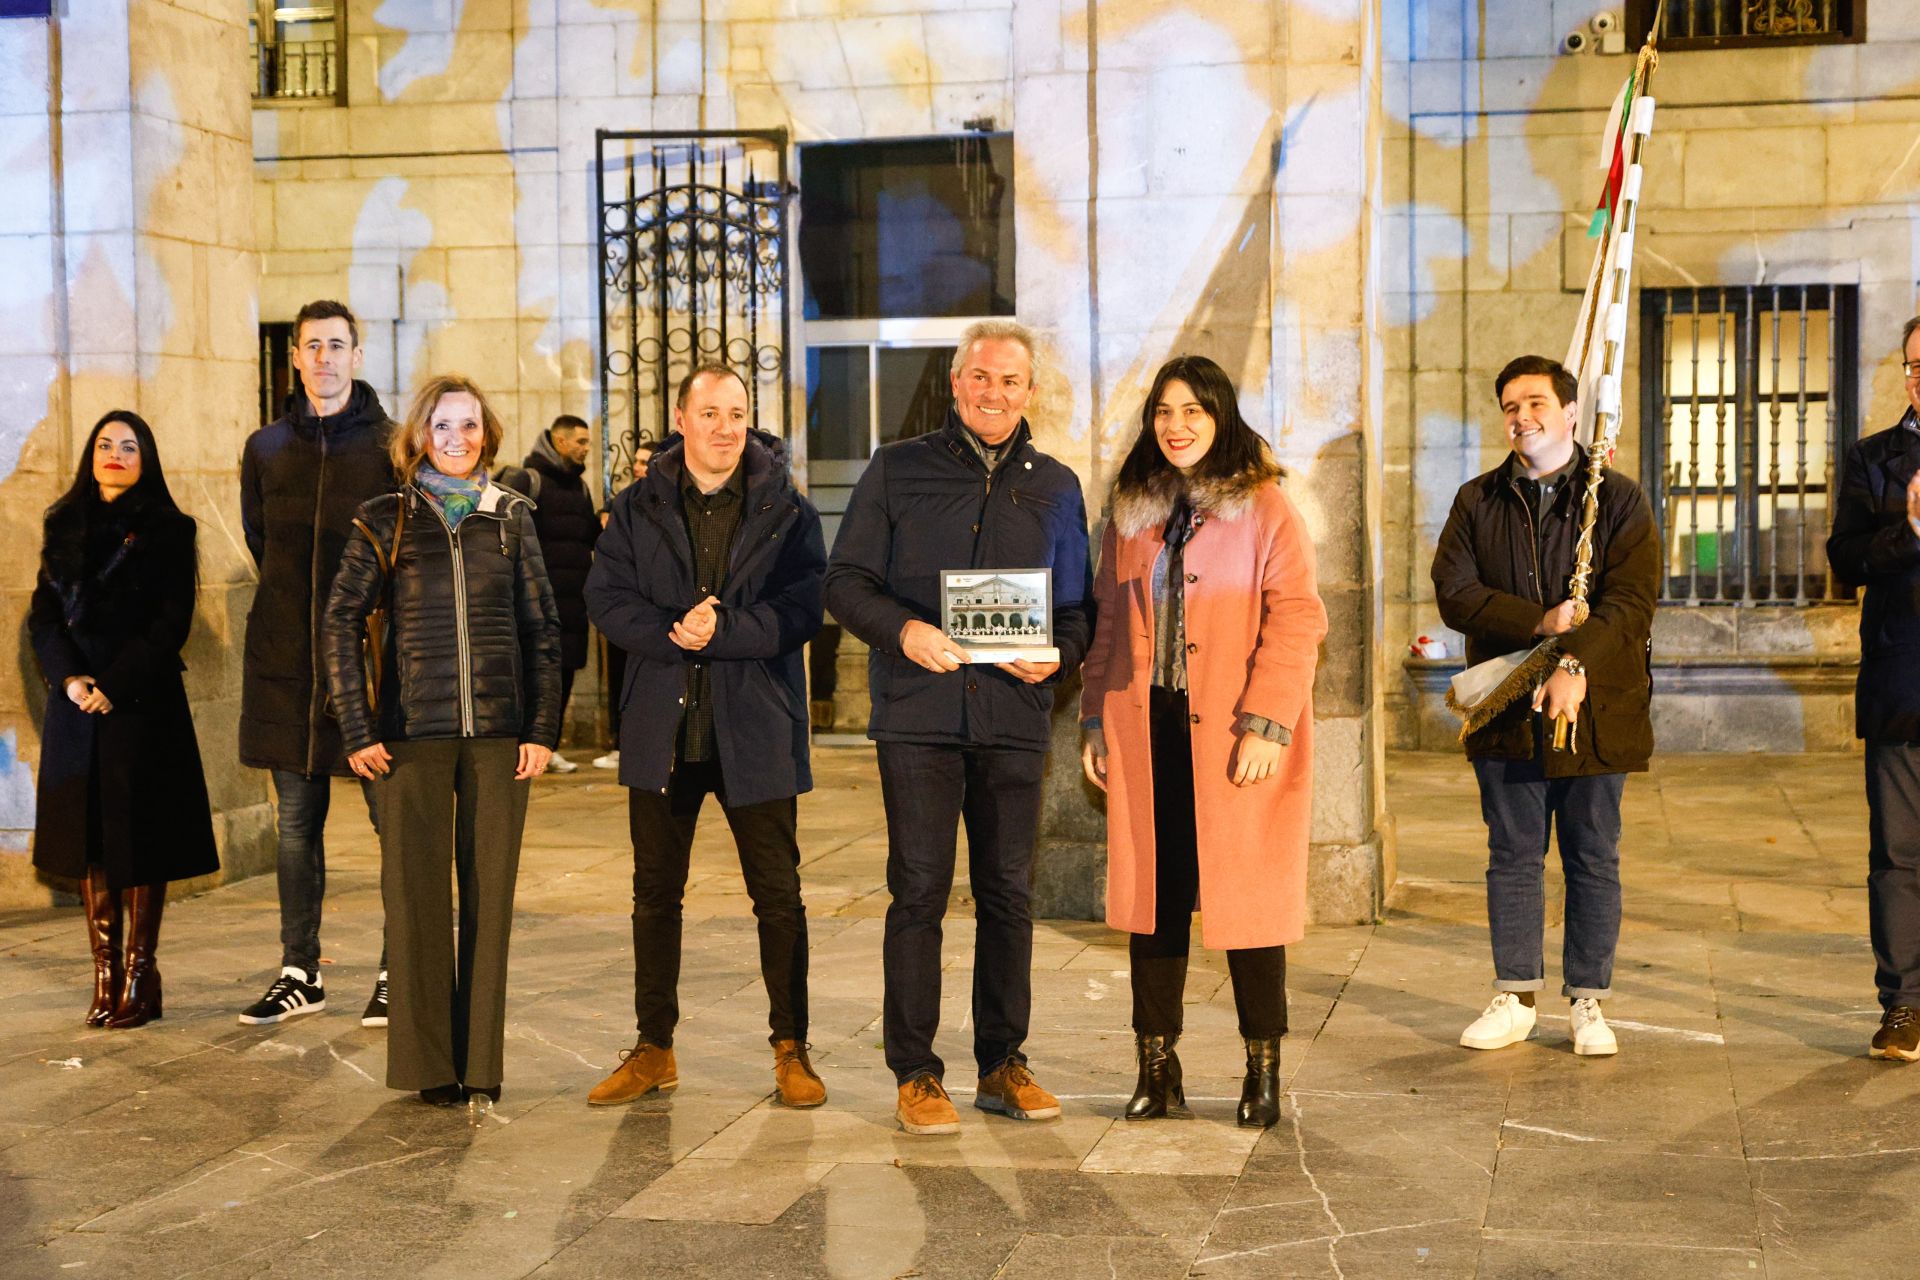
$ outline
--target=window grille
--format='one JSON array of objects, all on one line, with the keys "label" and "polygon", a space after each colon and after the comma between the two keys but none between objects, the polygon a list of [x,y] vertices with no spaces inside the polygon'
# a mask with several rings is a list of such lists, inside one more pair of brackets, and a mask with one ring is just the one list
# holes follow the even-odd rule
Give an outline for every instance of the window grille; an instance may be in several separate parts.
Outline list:
[{"label": "window grille", "polygon": [[[1864,0],[1667,0],[1665,23],[1658,45],[1663,49],[1731,48],[1793,44],[1857,42],[1864,37]],[[1644,41],[1660,0],[1629,0],[1626,11],[1628,48],[1636,48]]]},{"label": "window grille", "polygon": [[333,4],[278,6],[264,0],[249,18],[255,99],[268,101],[324,99],[340,100],[345,25]]},{"label": "window grille", "polygon": [[1642,477],[1660,531],[1666,566],[1661,599],[1681,603],[1808,604],[1842,596],[1826,567],[1825,545],[1843,452],[1858,437],[1856,287],[1764,285],[1642,290]]}]

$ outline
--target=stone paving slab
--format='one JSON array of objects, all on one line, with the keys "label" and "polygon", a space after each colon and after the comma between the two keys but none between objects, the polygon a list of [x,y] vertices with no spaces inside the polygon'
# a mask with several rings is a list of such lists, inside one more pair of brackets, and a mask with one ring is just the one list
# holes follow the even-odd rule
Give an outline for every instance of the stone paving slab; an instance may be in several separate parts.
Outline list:
[{"label": "stone paving slab", "polygon": [[[1623,1046],[1614,1060],[1573,1057],[1562,1005],[1549,992],[1535,1039],[1496,1054],[1470,1054],[1455,1039],[1487,998],[1483,835],[1470,773],[1454,755],[1398,755],[1389,762],[1401,878],[1386,921],[1369,928],[1317,929],[1289,952],[1290,1016],[1283,1122],[1263,1134],[1232,1127],[1241,1064],[1223,956],[1194,951],[1182,1054],[1195,1119],[1133,1126],[1118,1118],[1133,1079],[1125,939],[1094,923],[1043,921],[1036,933],[1032,1059],[1066,1109],[1061,1120],[1030,1125],[976,1111],[967,1031],[974,930],[961,874],[943,944],[942,1050],[963,1128],[957,1136],[916,1140],[897,1131],[878,1025],[885,840],[869,749],[819,751],[820,789],[800,805],[810,917],[814,1059],[832,1092],[826,1108],[792,1113],[775,1104],[753,921],[724,824],[712,810],[696,845],[687,901],[679,1091],[616,1109],[587,1108],[583,1096],[632,1042],[625,792],[594,770],[537,784],[517,900],[504,1096],[495,1108],[442,1111],[384,1089],[384,1034],[358,1025],[381,935],[376,852],[356,796],[344,787],[331,819],[325,1012],[276,1027],[240,1028],[233,1017],[272,977],[277,924],[270,876],[170,904],[162,946],[168,1017],[133,1033],[84,1030],[84,933],[74,909],[0,916],[0,1278],[245,1277],[1048,1277],[1788,1277],[1912,1273],[1911,1208],[1920,1201],[1920,1073],[1863,1056],[1876,1020],[1864,918],[1864,819],[1856,757],[1665,757],[1626,788],[1626,921],[1610,1012]],[[1549,859],[1549,986],[1558,966],[1559,874]]]}]

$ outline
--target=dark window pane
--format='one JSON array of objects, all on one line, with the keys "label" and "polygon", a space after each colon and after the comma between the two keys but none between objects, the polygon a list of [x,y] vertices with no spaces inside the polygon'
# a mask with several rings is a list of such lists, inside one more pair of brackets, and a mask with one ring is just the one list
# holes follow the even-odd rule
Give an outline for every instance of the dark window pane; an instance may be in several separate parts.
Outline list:
[{"label": "dark window pane", "polygon": [[880,443],[915,437],[942,426],[952,398],[949,374],[954,348],[883,348],[878,353]]},{"label": "dark window pane", "polygon": [[834,461],[865,460],[870,454],[871,405],[867,346],[851,347],[814,347],[807,349],[807,410],[808,454],[809,460]]},{"label": "dark window pane", "polygon": [[807,319],[844,319],[1010,315],[1014,313],[1014,241],[1011,137],[997,134],[938,139],[816,144],[801,148],[800,249]]}]

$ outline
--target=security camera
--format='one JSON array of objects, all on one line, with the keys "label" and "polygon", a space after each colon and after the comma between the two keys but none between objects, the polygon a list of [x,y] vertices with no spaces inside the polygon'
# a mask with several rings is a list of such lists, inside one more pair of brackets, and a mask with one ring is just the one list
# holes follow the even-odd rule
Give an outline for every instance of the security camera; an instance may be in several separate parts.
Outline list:
[{"label": "security camera", "polygon": [[1615,13],[1608,10],[1595,14],[1590,24],[1592,30],[1597,34],[1603,35],[1619,28],[1620,24],[1620,17]]},{"label": "security camera", "polygon": [[1587,33],[1581,30],[1575,30],[1567,34],[1562,40],[1562,48],[1565,53],[1575,55],[1586,53],[1590,49],[1592,42]]}]

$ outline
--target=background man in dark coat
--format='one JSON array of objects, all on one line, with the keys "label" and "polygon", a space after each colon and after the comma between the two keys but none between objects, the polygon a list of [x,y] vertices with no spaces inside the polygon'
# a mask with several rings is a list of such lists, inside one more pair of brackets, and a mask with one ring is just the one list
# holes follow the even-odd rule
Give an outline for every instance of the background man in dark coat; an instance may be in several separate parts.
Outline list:
[{"label": "background man in dark coat", "polygon": [[[1609,1055],[1618,1049],[1598,1003],[1608,997],[1621,915],[1619,872],[1620,804],[1627,772],[1645,771],[1652,750],[1650,637],[1661,568],[1650,506],[1633,480],[1609,470],[1599,491],[1588,618],[1577,626],[1568,592],[1587,489],[1587,453],[1575,442],[1577,382],[1557,361],[1529,355],[1513,361],[1496,377],[1496,391],[1513,451],[1498,467],[1464,484],[1456,496],[1431,569],[1437,605],[1445,623],[1466,636],[1469,665],[1560,636],[1561,662],[1530,703],[1523,698],[1466,740],[1489,829],[1488,908],[1497,995],[1460,1040],[1468,1048],[1493,1049],[1523,1041],[1536,1029],[1535,994],[1544,987],[1544,861],[1550,835],[1556,829],[1566,884],[1563,978],[1577,1055]],[[1543,727],[1556,714],[1576,723],[1571,750],[1552,750]]]},{"label": "background man in dark coat", "polygon": [[1882,1023],[1870,1044],[1871,1057],[1920,1061],[1920,316],[1902,328],[1902,361],[1909,407],[1897,425],[1859,441],[1847,452],[1828,550],[1829,561],[1842,580],[1865,589],[1860,618],[1861,657],[1856,694],[1856,732],[1865,742],[1866,787],[1870,819],[1869,914]]},{"label": "background man in dark coat", "polygon": [[[239,751],[243,764],[270,770],[277,798],[278,884],[281,913],[282,969],[263,997],[239,1015],[244,1024],[274,1023],[325,1008],[319,932],[325,884],[324,828],[334,776],[349,776],[339,732],[328,706],[326,676],[317,644],[321,618],[357,508],[368,499],[396,488],[387,451],[391,425],[371,386],[354,378],[363,361],[356,320],[343,304],[324,300],[307,304],[296,316],[293,361],[301,382],[284,416],[248,437],[241,462],[241,517],[246,543],[260,573],[245,636]],[[387,1025],[385,948],[363,1026]],[[374,818],[372,785],[364,785],[370,819]]]},{"label": "background man in dark coat", "polygon": [[[500,482],[525,494],[535,503],[534,520],[560,617],[562,652],[562,732],[564,736],[564,710],[577,673],[586,663],[589,644],[589,621],[584,589],[602,523],[584,477],[592,441],[589,424],[575,415],[560,415],[534,445],[519,470],[500,476]],[[556,750],[548,760],[548,772],[569,773],[579,767]]]},{"label": "background man in dark coat", "polygon": [[803,648],[820,628],[825,553],[818,511],[795,489],[782,461],[750,431],[748,389],[732,368],[714,364],[695,369],[679,386],[675,416],[679,432],[654,457],[647,474],[617,495],[585,592],[593,621],[626,655],[619,777],[629,791],[634,865],[635,1006],[639,1037],[620,1067],[588,1094],[595,1105],[619,1104],[678,1084],[674,1054],[683,897],[697,818],[708,794],[717,794],[732,832],[756,916],[778,1091],[786,1106],[817,1107],[827,1095],[807,1056],[807,929],[798,875],[797,796],[811,789]]},{"label": "background man in dark coat", "polygon": [[[957,349],[951,376],[955,406],[942,430],[879,448],[850,498],[827,577],[827,605],[838,622],[870,646],[871,737],[876,741],[889,836],[888,883],[892,901],[885,923],[885,1057],[899,1084],[898,1119],[908,1133],[948,1133],[959,1128],[933,1044],[939,1020],[942,926],[955,870],[957,826],[965,817],[977,924],[973,1002],[974,1052],[980,1077],[975,1106],[1028,1120],[1058,1116],[1059,1102],[1034,1081],[1021,1050],[1030,1016],[1030,875],[1050,733],[1051,679],[1080,666],[1092,634],[1088,540],[1081,486],[1069,468],[1035,449],[1022,414],[1033,388],[1033,338],[1010,320],[971,325]],[[964,665],[941,626],[941,570],[1051,568],[1057,664]]]}]

